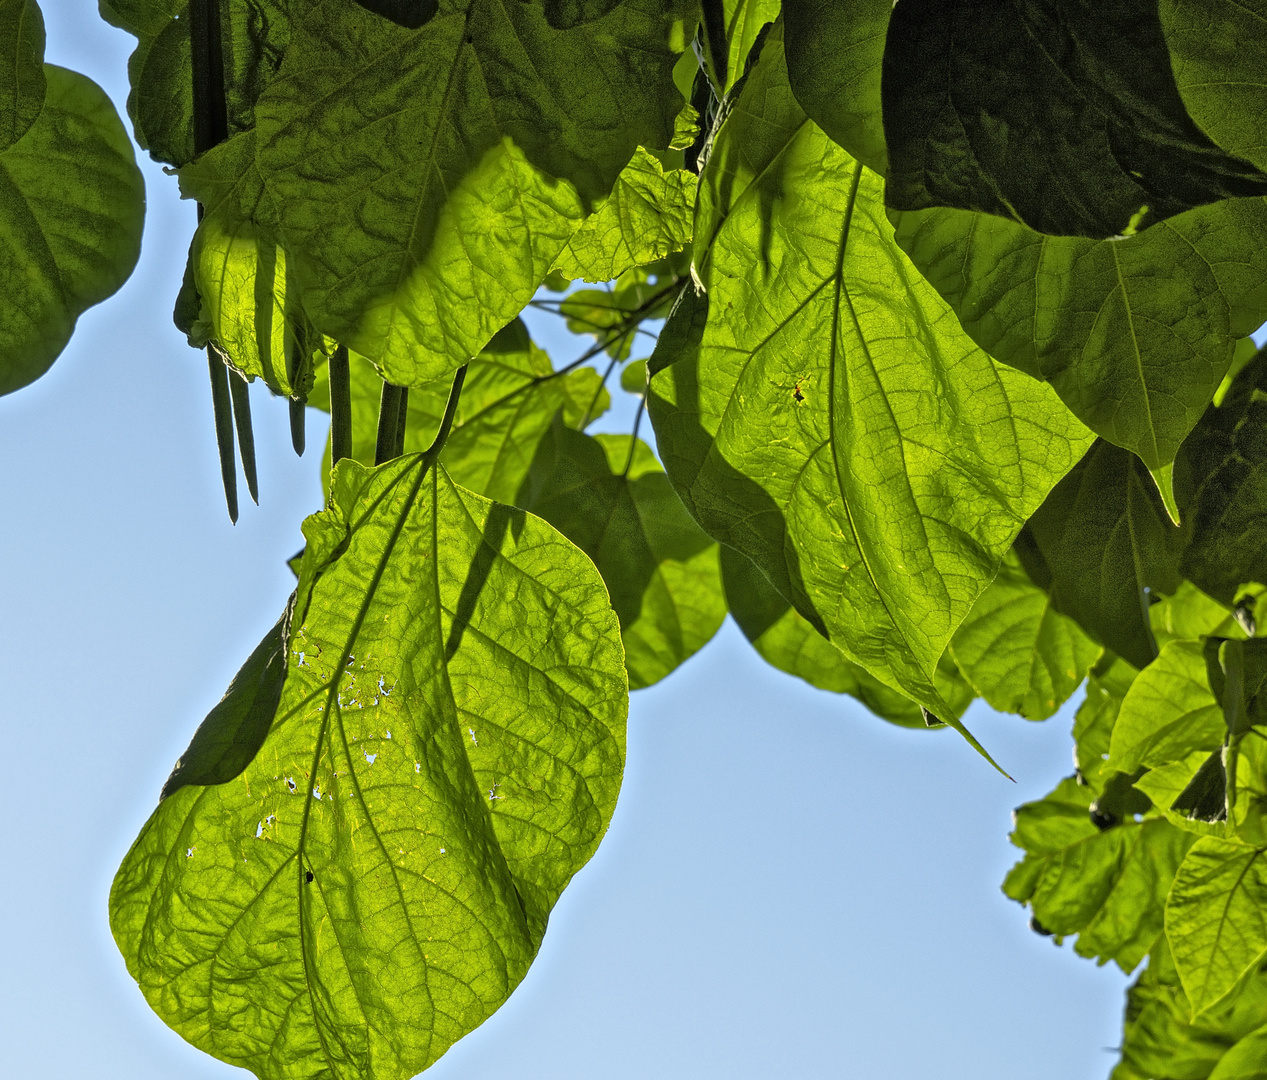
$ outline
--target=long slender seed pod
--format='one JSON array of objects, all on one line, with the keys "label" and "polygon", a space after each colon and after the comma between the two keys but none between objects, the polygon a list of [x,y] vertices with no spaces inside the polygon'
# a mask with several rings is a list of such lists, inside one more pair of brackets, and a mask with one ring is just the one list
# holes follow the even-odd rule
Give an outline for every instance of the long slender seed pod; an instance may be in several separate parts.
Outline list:
[{"label": "long slender seed pod", "polygon": [[228,138],[228,128],[219,0],[192,0],[189,11],[191,43],[194,145],[195,155],[200,155]]},{"label": "long slender seed pod", "polygon": [[375,456],[375,465],[382,464],[399,455],[397,450],[399,419],[404,388],[385,382],[381,394]]},{"label": "long slender seed pod", "polygon": [[258,505],[258,490],[253,432],[250,408],[249,385],[246,379],[241,373],[226,366],[226,371],[232,406],[242,468],[252,500]]},{"label": "long slender seed pod", "polygon": [[306,432],[305,428],[306,414],[306,401],[296,398],[288,398],[290,427],[292,446],[297,456],[303,456],[306,444]]},{"label": "long slender seed pod", "polygon": [[399,402],[397,408],[396,430],[392,446],[391,458],[403,456],[408,416],[408,401],[409,389],[401,387],[399,391]]},{"label": "long slender seed pod", "polygon": [[207,351],[216,435],[228,513],[232,522],[236,524],[238,513],[232,410],[226,365],[213,347],[208,346]]},{"label": "long slender seed pod", "polygon": [[339,345],[329,360],[329,382],[331,405],[331,465],[352,455],[352,422],[349,356],[346,346]]}]

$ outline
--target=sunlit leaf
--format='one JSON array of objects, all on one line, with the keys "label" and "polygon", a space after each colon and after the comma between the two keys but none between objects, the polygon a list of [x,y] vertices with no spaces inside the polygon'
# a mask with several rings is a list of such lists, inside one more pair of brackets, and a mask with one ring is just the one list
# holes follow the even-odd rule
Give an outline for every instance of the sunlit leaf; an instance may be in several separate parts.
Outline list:
[{"label": "sunlit leaf", "polygon": [[606,197],[638,146],[667,147],[680,106],[671,71],[685,43],[682,4],[621,0],[600,17],[561,29],[550,25],[541,4],[502,5],[491,0],[447,0],[421,29],[408,30],[355,5],[327,0],[296,16],[280,71],[256,102],[257,158],[311,317],[321,331],[373,360],[392,383],[411,387],[442,377],[468,360],[531,298],[591,206]]},{"label": "sunlit leaf", "polygon": [[1174,640],[1165,646],[1156,660],[1141,671],[1126,693],[1113,731],[1109,764],[1111,768],[1130,773],[1142,766],[1151,767],[1178,760],[1197,750],[1212,751],[1221,745],[1227,732],[1223,714],[1209,687],[1202,644],[1197,641]]},{"label": "sunlit leaf", "polygon": [[1166,934],[1193,1014],[1200,1013],[1227,995],[1246,971],[1260,961],[1267,948],[1267,863],[1262,849],[1211,837],[1202,837],[1192,846],[1180,868],[1166,904]]},{"label": "sunlit leaf", "polygon": [[1163,929],[1163,905],[1177,868],[1194,838],[1157,817],[1138,822],[1129,819],[1102,829],[1091,820],[1092,790],[1068,777],[1045,799],[1018,808],[1012,842],[1026,851],[1026,857],[1010,871],[1003,887],[1006,896],[1029,905],[1041,926],[1058,936],[1078,934],[1075,952],[1105,962],[1115,960],[1124,971],[1131,971],[1152,948]]},{"label": "sunlit leaf", "polygon": [[631,690],[647,686],[665,677],[707,643],[719,629],[726,613],[716,546],[687,513],[648,445],[625,436],[603,435],[592,437],[567,427],[559,417],[541,441],[517,503],[551,523],[593,559],[606,584],[620,621]]},{"label": "sunlit leaf", "polygon": [[309,519],[283,693],[272,728],[250,766],[229,784],[183,787],[161,803],[124,861],[111,893],[111,925],[131,971],[157,1013],[194,1045],[265,1078],[326,1075],[373,1080],[404,1080],[422,1070],[499,1006],[524,975],[541,941],[550,909],[572,875],[593,853],[613,810],[623,763],[626,681],[616,618],[591,561],[542,520],[468,493],[416,455],[370,470],[346,460],[337,469],[329,509]]},{"label": "sunlit leaf", "polygon": [[952,638],[949,648],[958,668],[993,708],[1037,721],[1051,716],[1077,688],[1103,649],[1083,632],[1073,620],[1055,610],[1047,593],[1034,585],[1014,554],[1006,555],[995,578],[981,595]]},{"label": "sunlit leaf", "polygon": [[701,184],[694,262],[706,293],[687,289],[661,335],[652,361],[649,403],[663,460],[687,506],[710,534],[752,558],[780,592],[853,661],[940,715],[932,675],[953,633],[989,581],[1024,520],[1088,446],[1088,435],[1045,386],[994,363],[962,334],[952,314],[894,245],[881,203],[881,181],[840,149],[805,117],[790,94],[778,30],[767,36],[763,52],[719,134]]},{"label": "sunlit leaf", "polygon": [[[927,730],[927,725],[919,706],[851,661],[816,630],[771,584],[751,560],[725,545],[721,549],[722,578],[730,613],[758,653],[775,668],[800,678],[819,689],[853,696],[876,716],[901,726]],[[975,696],[949,655],[945,655],[934,676],[935,689],[959,717]]]},{"label": "sunlit leaf", "polygon": [[98,86],[82,75],[51,65],[44,65],[47,89],[42,111],[24,135],[0,154],[0,282],[0,394],[12,392],[42,375],[67,344],[80,313],[114,293],[130,275],[139,254],[144,208],[144,185],[129,140],[110,101]]},{"label": "sunlit leaf", "polygon": [[572,280],[602,282],[616,279],[628,269],[658,260],[685,247],[691,238],[697,177],[680,168],[666,171],[655,157],[639,147],[602,205],[584,221],[557,258],[553,268]]}]

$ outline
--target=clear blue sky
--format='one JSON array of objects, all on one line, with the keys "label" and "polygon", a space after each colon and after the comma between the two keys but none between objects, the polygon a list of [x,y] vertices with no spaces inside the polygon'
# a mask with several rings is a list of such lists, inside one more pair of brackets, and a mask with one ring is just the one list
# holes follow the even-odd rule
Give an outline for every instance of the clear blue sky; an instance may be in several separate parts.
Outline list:
[{"label": "clear blue sky", "polygon": [[[705,651],[661,685],[633,695],[625,787],[607,840],[557,905],[539,960],[508,1005],[427,1073],[438,1080],[504,1077],[514,1080],[749,1080],[843,1078],[862,1080],[1102,1080],[1114,1061],[1126,980],[1030,933],[1023,911],[997,889],[1017,853],[1006,840],[1012,806],[1044,794],[1070,767],[1069,709],[1041,726],[974,707],[968,723],[1018,781],[1003,781],[950,732],[902,732],[870,717],[850,700],[818,692],[765,666],[730,623]],[[284,562],[300,545],[299,521],[319,507],[320,416],[310,414],[310,452],[300,461],[290,452],[283,403],[254,393],[262,507],[246,503],[236,528],[226,518],[215,456],[205,362],[174,330],[169,317],[195,215],[170,178],[146,162],[149,210],[142,263],[118,297],[84,316],[72,344],[44,380],[0,401],[3,513],[0,517],[0,721],[7,765],[0,779],[0,1073],[25,1080],[198,1080],[245,1075],[191,1049],[150,1013],[111,942],[105,911],[110,878],[193,730],[280,610],[294,582]],[[91,0],[46,0],[50,60],[88,72],[123,106],[129,38],[99,21]],[[627,411],[610,422],[627,431]]]}]

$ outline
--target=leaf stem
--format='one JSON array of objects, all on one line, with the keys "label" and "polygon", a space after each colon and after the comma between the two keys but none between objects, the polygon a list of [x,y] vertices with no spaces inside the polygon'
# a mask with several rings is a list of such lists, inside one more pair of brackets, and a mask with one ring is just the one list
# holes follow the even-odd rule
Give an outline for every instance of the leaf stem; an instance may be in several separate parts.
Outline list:
[{"label": "leaf stem", "polygon": [[434,463],[442,451],[453,426],[469,364],[464,364],[455,373],[441,423],[431,444],[424,453],[424,471]]},{"label": "leaf stem", "polygon": [[646,398],[645,392],[640,399],[635,419],[633,430],[630,437],[630,447],[626,462],[621,474],[621,478],[626,478],[633,464],[641,421],[645,410]]},{"label": "leaf stem", "polygon": [[352,456],[352,419],[350,385],[350,366],[348,348],[340,344],[328,361],[328,370],[331,406],[331,467],[340,460]]}]

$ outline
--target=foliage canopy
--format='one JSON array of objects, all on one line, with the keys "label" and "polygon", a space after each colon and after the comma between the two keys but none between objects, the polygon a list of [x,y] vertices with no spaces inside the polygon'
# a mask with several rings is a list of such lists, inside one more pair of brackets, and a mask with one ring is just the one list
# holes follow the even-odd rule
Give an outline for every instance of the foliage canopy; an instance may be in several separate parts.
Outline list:
[{"label": "foliage canopy", "polygon": [[[227,502],[237,518],[237,466],[257,496],[248,381],[286,399],[299,453],[307,405],[330,413],[323,511],[308,519],[288,607],[195,734],[113,883],[110,923],[130,971],[162,1019],[198,1047],[265,1078],[401,1080],[425,1068],[499,1006],[528,971],[559,893],[602,840],[621,782],[628,691],[660,681],[710,641],[728,612],[766,662],[907,727],[953,726],[988,759],[961,719],[972,700],[1041,721],[1087,685],[1074,725],[1076,773],[1014,816],[1020,859],[1002,885],[1039,931],[1139,977],[1129,993],[1117,1080],[1267,1076],[1267,641],[1267,356],[1248,337],[1267,320],[1266,0],[1034,0],[523,0],[101,0],[102,16],[136,36],[128,109],[137,143],[171,167],[200,211],[184,281],[172,285],[176,323],[207,358]],[[118,289],[138,255],[145,194],[124,127],[98,87],[43,60],[43,26],[34,0],[0,0],[0,218],[7,289],[0,301],[0,394],[47,371],[85,309]],[[531,303],[594,342],[579,361],[556,368],[518,317]],[[616,392],[638,397],[638,422],[629,436],[587,433]],[[652,356],[634,359],[634,342],[663,319]],[[645,409],[656,447],[638,437]]]}]

